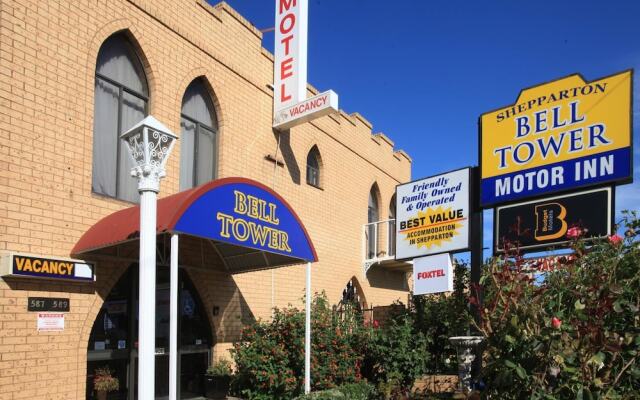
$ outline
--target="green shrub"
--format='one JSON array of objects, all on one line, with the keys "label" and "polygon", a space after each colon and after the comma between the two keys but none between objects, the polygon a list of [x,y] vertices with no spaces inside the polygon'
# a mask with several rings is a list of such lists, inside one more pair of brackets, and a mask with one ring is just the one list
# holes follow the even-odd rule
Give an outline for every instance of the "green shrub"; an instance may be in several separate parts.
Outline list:
[{"label": "green shrub", "polygon": [[[236,393],[249,399],[290,399],[302,393],[304,374],[304,311],[292,307],[280,310],[276,308],[271,322],[259,322],[244,329],[240,341],[234,345],[232,353],[237,369],[233,382],[233,388]],[[314,297],[312,304],[312,322],[311,381],[313,390],[329,389],[342,384],[360,381],[360,368],[365,350],[359,347],[368,343],[364,336],[369,331],[363,327],[362,317],[355,312],[348,311],[340,318],[331,309],[324,294]]]},{"label": "green shrub", "polygon": [[468,300],[467,296],[469,273],[467,265],[457,262],[454,268],[454,289],[453,293],[413,296],[413,303],[410,312],[415,324],[415,330],[422,332],[427,340],[427,351],[429,355],[429,362],[427,366],[427,374],[457,374],[457,366],[456,349],[449,341],[449,337],[467,335],[471,320],[468,310]]},{"label": "green shrub", "polygon": [[346,384],[339,387],[338,388],[339,391],[344,394],[345,398],[351,400],[371,400],[376,398],[376,392],[374,387],[370,384],[366,382],[362,381],[357,383]]},{"label": "green shrub", "polygon": [[313,392],[306,395],[300,396],[295,399],[297,400],[346,400],[348,399],[342,392],[337,389],[329,389],[321,391]]},{"label": "green shrub", "polygon": [[617,236],[595,243],[586,242],[579,239],[573,240],[574,257],[563,258],[557,270],[547,273],[544,282],[536,282],[524,269],[524,260],[516,254],[492,260],[486,267],[483,278],[485,300],[479,329],[486,336],[488,344],[483,372],[488,394],[504,399],[583,399],[636,399],[640,390],[640,247],[635,240],[640,223],[633,212],[626,217],[627,234],[624,240]]},{"label": "green shrub", "polygon": [[228,376],[232,375],[231,364],[229,360],[222,358],[216,362],[207,369],[206,374],[212,376]]},{"label": "green shrub", "polygon": [[398,391],[409,392],[416,378],[420,377],[426,372],[429,359],[429,355],[427,351],[427,341],[423,333],[415,330],[413,321],[410,313],[403,313],[390,321],[381,328],[373,331],[367,355],[372,368],[373,375],[371,378],[372,382],[377,383],[381,392],[394,393]]},{"label": "green shrub", "polygon": [[334,389],[330,389],[322,391],[314,392],[298,397],[297,400],[343,400],[373,400],[377,398],[374,387],[368,383],[363,381],[358,383],[346,384],[338,387]]}]

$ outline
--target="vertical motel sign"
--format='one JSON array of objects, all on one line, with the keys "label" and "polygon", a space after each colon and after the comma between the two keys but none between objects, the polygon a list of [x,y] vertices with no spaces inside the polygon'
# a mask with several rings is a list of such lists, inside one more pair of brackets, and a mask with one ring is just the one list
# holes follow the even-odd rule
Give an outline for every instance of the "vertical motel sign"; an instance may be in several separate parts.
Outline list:
[{"label": "vertical motel sign", "polygon": [[338,97],[336,93],[330,90],[307,99],[306,95],[307,81],[307,50],[308,28],[308,0],[276,0],[275,36],[274,53],[274,98],[273,127],[278,130],[284,130],[319,117],[338,111]]}]

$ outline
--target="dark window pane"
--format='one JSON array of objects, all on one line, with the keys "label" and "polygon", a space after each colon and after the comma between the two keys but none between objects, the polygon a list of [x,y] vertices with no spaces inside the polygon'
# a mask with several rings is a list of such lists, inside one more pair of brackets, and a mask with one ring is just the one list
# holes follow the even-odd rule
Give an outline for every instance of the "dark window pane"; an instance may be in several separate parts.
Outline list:
[{"label": "dark window pane", "polygon": [[88,347],[88,351],[97,350],[121,350],[129,348],[131,344],[129,336],[129,309],[130,305],[129,300],[131,296],[130,271],[125,276],[118,281],[103,304],[94,324],[91,332]]},{"label": "dark window pane", "polygon": [[307,156],[307,183],[314,186],[319,187],[320,185],[320,176],[319,155],[318,151],[316,147],[313,147]]}]

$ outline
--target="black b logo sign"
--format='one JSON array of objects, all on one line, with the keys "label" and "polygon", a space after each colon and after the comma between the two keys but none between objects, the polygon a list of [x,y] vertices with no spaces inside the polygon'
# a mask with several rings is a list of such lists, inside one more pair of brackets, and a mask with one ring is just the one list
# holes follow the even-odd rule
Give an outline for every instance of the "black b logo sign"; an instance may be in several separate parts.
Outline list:
[{"label": "black b logo sign", "polygon": [[535,205],[536,222],[535,239],[539,241],[554,239],[562,237],[566,234],[568,226],[565,220],[566,214],[566,209],[563,205],[553,202],[555,203],[550,203]]}]

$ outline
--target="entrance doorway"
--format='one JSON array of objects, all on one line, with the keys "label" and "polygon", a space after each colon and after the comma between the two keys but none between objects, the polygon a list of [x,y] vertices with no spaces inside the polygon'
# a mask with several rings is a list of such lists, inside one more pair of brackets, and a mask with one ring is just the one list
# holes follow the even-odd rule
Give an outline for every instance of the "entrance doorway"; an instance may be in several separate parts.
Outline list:
[{"label": "entrance doorway", "polygon": [[[130,267],[113,288],[104,303],[94,323],[89,339],[87,361],[87,389],[86,398],[92,400],[97,397],[93,389],[93,380],[96,369],[107,367],[112,371],[112,375],[118,378],[120,385],[119,391],[109,393],[108,400],[135,400],[137,396],[138,280],[138,267],[136,263]],[[184,270],[180,270],[178,285],[179,290],[178,299],[179,310],[178,327],[178,391],[180,399],[204,399],[204,374],[211,358],[212,335],[206,312],[194,287]],[[169,268],[158,267],[156,277],[156,344],[155,387],[156,399],[168,399],[169,386]]]}]

